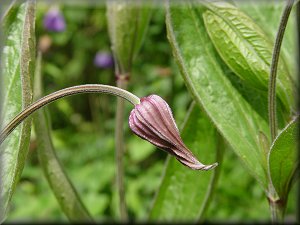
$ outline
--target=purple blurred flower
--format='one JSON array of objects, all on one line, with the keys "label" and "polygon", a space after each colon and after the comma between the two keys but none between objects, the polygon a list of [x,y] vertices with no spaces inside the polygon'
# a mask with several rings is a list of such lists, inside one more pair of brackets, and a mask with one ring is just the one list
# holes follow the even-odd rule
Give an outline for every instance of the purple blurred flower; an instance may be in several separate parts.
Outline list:
[{"label": "purple blurred flower", "polygon": [[186,166],[192,169],[197,170],[208,170],[213,168],[217,166],[217,162],[211,165],[205,165],[199,162],[189,149],[185,146],[180,136],[179,131],[174,120],[171,110],[167,103],[160,97],[156,95],[151,95],[147,97],[141,98],[141,103],[136,105],[134,109],[131,111],[129,119],[129,125],[132,131],[141,138],[146,140],[163,150],[176,157],[177,160]]},{"label": "purple blurred flower", "polygon": [[99,68],[110,68],[114,66],[114,60],[111,54],[108,54],[110,53],[99,51],[101,52],[97,52],[97,54],[95,56],[94,61],[94,65]]},{"label": "purple blurred flower", "polygon": [[50,8],[46,15],[45,14],[43,22],[45,29],[46,29],[50,31],[59,32],[65,31],[66,25],[64,17],[58,8]]}]

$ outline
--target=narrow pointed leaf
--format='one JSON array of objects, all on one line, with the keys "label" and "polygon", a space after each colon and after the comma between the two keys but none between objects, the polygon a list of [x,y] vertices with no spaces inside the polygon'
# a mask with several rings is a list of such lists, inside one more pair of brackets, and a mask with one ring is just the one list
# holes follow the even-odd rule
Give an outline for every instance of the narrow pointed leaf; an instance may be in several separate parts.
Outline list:
[{"label": "narrow pointed leaf", "polygon": [[[4,43],[2,55],[2,81],[1,88],[3,88],[1,106],[1,126],[2,128],[16,115],[24,108],[32,102],[32,96],[31,77],[34,73],[35,53],[35,2],[29,1],[20,5],[13,5],[6,14],[4,20]],[[31,120],[29,119],[22,124],[4,141],[0,147],[0,155],[2,167],[0,173],[1,197],[0,195],[1,209],[0,221],[2,221],[8,208],[10,200],[23,169],[27,153],[29,148],[29,144],[31,127]]]},{"label": "narrow pointed leaf", "polygon": [[151,13],[151,6],[141,1],[130,2],[126,1],[122,2],[118,1],[107,1],[107,13],[108,27],[112,48],[113,53],[119,67],[120,72],[129,72],[131,67],[132,61],[137,54],[142,44],[150,19]]},{"label": "narrow pointed leaf", "polygon": [[[71,181],[68,177],[63,168],[56,155],[53,145],[50,132],[50,120],[49,115],[45,109],[41,109],[33,116],[33,122],[35,130],[38,152],[39,161],[42,168],[45,176],[62,210],[69,219],[69,220],[74,222],[83,221],[87,221],[91,222],[92,219],[83,203],[82,202],[76,190]],[[39,55],[37,62],[37,67],[35,75],[35,83],[34,92],[35,98],[41,97],[42,93],[42,88],[40,72],[40,66],[41,56]]]},{"label": "narrow pointed leaf", "polygon": [[297,117],[282,130],[278,135],[271,147],[268,158],[269,170],[271,180],[276,191],[278,195],[281,199],[286,199],[288,195],[296,170],[299,169],[299,159],[297,156],[297,148],[299,144],[299,117]]},{"label": "narrow pointed leaf", "polygon": [[167,161],[165,170],[160,187],[157,193],[150,215],[150,220],[161,221],[194,222],[201,218],[209,204],[209,200],[214,190],[220,169],[220,164],[222,160],[223,145],[219,145],[219,136],[214,126],[206,115],[201,111],[197,105],[193,104],[190,109],[181,133],[184,142],[193,152],[196,156],[207,163],[218,162],[219,166],[210,171],[194,171],[182,166],[175,158],[169,157]]},{"label": "narrow pointed leaf", "polygon": [[[249,16],[261,27],[271,41],[274,42],[280,21],[280,18],[284,8],[286,2],[282,1],[273,0],[267,1],[263,1],[258,4],[254,1],[244,1],[234,0],[235,4]],[[282,42],[281,55],[284,59],[292,79],[295,84],[298,80],[296,70],[296,58],[295,56],[297,52],[296,41],[295,28],[295,24],[296,20],[294,18],[294,11],[293,9],[285,31],[284,38]]]},{"label": "narrow pointed leaf", "polygon": [[167,7],[167,29],[169,41],[173,49],[173,54],[181,71],[183,77],[187,86],[197,103],[202,106],[220,132],[232,147],[235,152],[246,166],[251,174],[259,181],[263,188],[267,189],[267,174],[265,161],[262,154],[261,145],[259,141],[259,132],[269,133],[267,122],[263,119],[245,99],[230,81],[228,75],[221,62],[206,32],[202,17],[204,8],[198,5],[192,6],[189,2],[178,6]]},{"label": "narrow pointed leaf", "polygon": [[[273,48],[273,44],[261,28],[248,16],[239,9],[231,4],[223,2],[217,2],[204,4],[210,9],[203,13],[204,20],[206,29],[216,49],[226,64],[241,78],[256,88],[266,91],[268,90],[268,84]],[[293,84],[285,64],[281,58],[278,68],[277,87],[277,94],[289,112],[294,106]]]},{"label": "narrow pointed leaf", "polygon": [[92,218],[81,200],[76,190],[71,181],[68,177],[64,171],[62,166],[57,157],[53,146],[50,134],[50,129],[49,120],[47,120],[46,113],[44,109],[42,109],[36,113],[33,120],[36,134],[38,134],[36,139],[38,148],[38,155],[40,163],[43,169],[44,173],[51,188],[64,214],[68,217],[70,221],[76,222],[81,221],[87,221],[92,222]]}]

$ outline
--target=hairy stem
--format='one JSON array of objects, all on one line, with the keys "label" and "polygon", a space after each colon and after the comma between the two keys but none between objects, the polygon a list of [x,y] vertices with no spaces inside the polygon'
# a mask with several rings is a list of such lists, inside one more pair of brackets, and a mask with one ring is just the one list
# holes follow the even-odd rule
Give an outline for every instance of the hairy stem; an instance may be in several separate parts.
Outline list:
[{"label": "hairy stem", "polygon": [[[286,5],[281,16],[280,23],[276,37],[273,52],[271,66],[270,71],[270,75],[268,93],[268,104],[269,122],[271,137],[271,142],[273,142],[277,135],[277,128],[276,105],[276,82],[277,70],[279,59],[281,46],[287,24],[289,16],[293,6],[294,0],[287,0]],[[269,198],[268,196],[272,223],[282,222],[284,214],[285,206],[280,199],[277,198],[276,193],[270,179],[269,184],[268,193],[269,191]]]},{"label": "hairy stem", "polygon": [[269,118],[269,122],[271,137],[271,141],[273,142],[276,137],[277,133],[277,127],[276,106],[276,82],[277,70],[280,53],[281,46],[285,30],[288,20],[294,1],[295,0],[287,0],[287,3],[285,8],[281,17],[279,28],[277,33],[273,51],[270,73],[270,75],[268,93],[268,106]]},{"label": "hairy stem", "polygon": [[[124,132],[123,128],[124,120],[124,100],[122,99],[118,99],[117,104],[116,118],[115,131],[115,139],[116,161],[117,169],[116,174],[117,180],[117,184],[119,196],[120,217],[122,222],[126,222],[128,219],[126,203],[125,198],[125,188],[123,180],[124,176],[124,167],[123,163],[124,147]],[[117,75],[117,87],[124,89],[128,88],[127,87],[128,82],[127,80],[128,76],[129,75],[126,74],[122,75]]]},{"label": "hairy stem", "polygon": [[4,141],[7,136],[25,119],[34,112],[40,108],[54,101],[67,96],[74,95],[82,93],[105,93],[114,95],[125,99],[134,105],[139,104],[140,100],[138,97],[127,91],[117,87],[107,85],[95,84],[85,84],[87,85],[82,85],[66,88],[50,94],[38,100],[30,105],[21,112],[1,131],[0,136],[0,145]]}]

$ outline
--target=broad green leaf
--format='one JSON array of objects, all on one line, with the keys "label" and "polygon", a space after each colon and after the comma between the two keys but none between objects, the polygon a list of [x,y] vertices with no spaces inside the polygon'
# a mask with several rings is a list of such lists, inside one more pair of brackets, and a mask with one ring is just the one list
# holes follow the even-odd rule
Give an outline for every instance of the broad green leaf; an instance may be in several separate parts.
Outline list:
[{"label": "broad green leaf", "polygon": [[[238,8],[226,2],[206,3],[205,5],[209,8],[203,15],[206,29],[216,49],[224,61],[239,77],[255,87],[262,90],[267,91],[269,78],[271,59],[272,61],[273,44],[268,37],[258,25],[249,17]],[[281,59],[278,66],[277,93],[283,103],[288,111],[291,111],[294,106],[293,83],[283,60]]]},{"label": "broad green leaf", "polygon": [[107,12],[108,28],[113,52],[119,72],[122,73],[130,72],[132,61],[137,54],[140,48],[148,26],[150,20],[151,12],[151,6],[141,1],[131,2],[126,1],[122,2],[118,1],[107,1]]},{"label": "broad green leaf", "polygon": [[206,32],[201,13],[205,10],[200,6],[187,3],[179,6],[167,6],[167,27],[168,37],[173,50],[173,54],[181,71],[183,77],[187,86],[197,103],[201,105],[220,132],[232,147],[235,152],[246,166],[251,174],[256,178],[265,190],[267,189],[267,173],[264,156],[259,139],[259,133],[269,134],[267,123],[252,107],[243,97],[230,81],[227,75],[222,68],[222,64]]},{"label": "broad green leaf", "polygon": [[[82,202],[76,190],[64,170],[56,155],[53,145],[50,132],[51,125],[49,115],[45,109],[41,109],[33,116],[33,122],[35,130],[38,152],[39,161],[42,168],[45,176],[49,184],[59,203],[62,210],[69,219],[71,221],[77,222],[80,221],[87,221],[91,222],[92,219],[83,203]],[[36,73],[35,72],[34,92],[35,98],[41,97],[42,93],[42,87],[41,76],[40,71],[41,55],[39,54],[37,62]]]},{"label": "broad green leaf", "polygon": [[297,117],[284,128],[278,135],[274,141],[271,147],[268,157],[268,161],[270,177],[273,185],[280,199],[286,200],[292,183],[293,177],[294,176],[297,168],[299,168],[299,159],[297,156],[297,147],[299,143],[299,117]]},{"label": "broad green leaf", "polygon": [[[2,82],[3,94],[1,104],[1,130],[15,116],[24,108],[32,102],[32,98],[31,77],[34,73],[35,53],[35,3],[31,1],[20,5],[13,5],[6,14],[3,21],[4,25],[4,43],[2,55]],[[2,144],[0,150],[0,155],[2,167],[0,173],[1,194],[0,198],[1,202],[1,210],[0,221],[2,221],[8,208],[10,200],[23,169],[27,153],[29,148],[29,144],[31,127],[31,120],[28,119],[12,132],[8,138]]]},{"label": "broad green leaf", "polygon": [[209,164],[217,161],[219,164],[214,170],[208,171],[196,171],[190,170],[183,166],[174,158],[168,158],[162,182],[156,196],[154,204],[150,214],[150,220],[161,221],[194,222],[204,218],[203,217],[204,213],[209,204],[211,196],[216,186],[219,172],[221,168],[220,165],[222,158],[223,146],[221,143],[221,136],[219,136],[214,126],[204,112],[200,111],[199,106],[193,104],[190,109],[181,133],[184,142],[190,150],[191,149],[197,158],[201,159],[202,162]]}]

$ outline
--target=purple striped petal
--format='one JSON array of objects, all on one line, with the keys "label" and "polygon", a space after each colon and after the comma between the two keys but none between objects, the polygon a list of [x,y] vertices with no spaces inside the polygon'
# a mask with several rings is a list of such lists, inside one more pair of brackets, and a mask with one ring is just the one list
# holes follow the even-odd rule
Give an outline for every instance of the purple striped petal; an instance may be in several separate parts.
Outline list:
[{"label": "purple striped petal", "polygon": [[192,169],[197,170],[208,170],[213,168],[217,166],[217,162],[211,165],[205,165],[198,161],[196,157],[192,153],[184,144],[181,138],[170,108],[166,102],[159,96],[155,95],[149,95],[151,96],[141,98],[141,103],[136,105],[134,109],[131,111],[129,119],[129,125],[132,131],[137,135],[143,139],[148,141],[159,148],[176,157],[178,161]]}]

